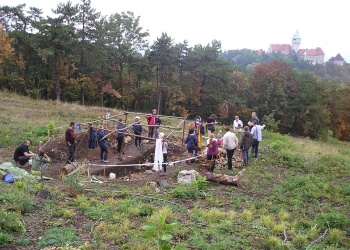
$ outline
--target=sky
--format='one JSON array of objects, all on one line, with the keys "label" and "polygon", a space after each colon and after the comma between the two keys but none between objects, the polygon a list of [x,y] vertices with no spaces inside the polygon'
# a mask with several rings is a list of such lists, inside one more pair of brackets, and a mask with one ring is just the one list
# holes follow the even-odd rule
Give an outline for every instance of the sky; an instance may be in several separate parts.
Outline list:
[{"label": "sky", "polygon": [[[92,7],[105,16],[128,11],[134,12],[135,16],[140,16],[140,26],[151,34],[147,40],[152,44],[164,32],[177,43],[187,40],[191,47],[197,44],[208,45],[213,39],[221,41],[223,51],[248,48],[255,50],[261,49],[267,51],[270,44],[290,44],[294,34],[298,29],[301,39],[300,49],[310,49],[321,47],[325,54],[325,61],[339,53],[349,64],[350,60],[350,30],[347,26],[350,18],[347,0],[218,0],[214,1],[202,0],[91,0]],[[53,16],[51,9],[55,9],[60,2],[64,3],[68,1],[62,0],[5,0],[0,5],[16,6],[23,3],[33,7],[41,8],[45,15]],[[72,0],[73,3],[78,3],[78,0]]]}]

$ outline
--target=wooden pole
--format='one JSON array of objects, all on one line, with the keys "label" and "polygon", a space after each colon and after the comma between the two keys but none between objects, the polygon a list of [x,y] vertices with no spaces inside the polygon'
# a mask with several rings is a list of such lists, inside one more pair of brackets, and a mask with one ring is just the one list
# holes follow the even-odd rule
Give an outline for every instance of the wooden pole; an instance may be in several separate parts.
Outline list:
[{"label": "wooden pole", "polygon": [[184,146],[184,142],[185,128],[186,124],[185,123],[186,120],[185,119],[183,125],[183,129],[182,142],[182,146]]},{"label": "wooden pole", "polygon": [[182,121],[182,122],[178,124],[178,126],[173,129],[166,137],[167,139],[177,128],[178,130],[180,126],[184,123],[185,123],[185,120]]}]

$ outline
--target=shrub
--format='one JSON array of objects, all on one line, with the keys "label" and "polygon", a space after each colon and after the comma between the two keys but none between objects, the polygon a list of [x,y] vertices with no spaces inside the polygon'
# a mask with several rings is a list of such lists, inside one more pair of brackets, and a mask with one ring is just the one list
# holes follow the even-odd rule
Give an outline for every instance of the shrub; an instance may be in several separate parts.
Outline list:
[{"label": "shrub", "polygon": [[263,245],[266,247],[264,248],[271,249],[278,249],[278,248],[281,244],[281,240],[278,238],[274,236],[269,236],[268,238],[264,240]]}]

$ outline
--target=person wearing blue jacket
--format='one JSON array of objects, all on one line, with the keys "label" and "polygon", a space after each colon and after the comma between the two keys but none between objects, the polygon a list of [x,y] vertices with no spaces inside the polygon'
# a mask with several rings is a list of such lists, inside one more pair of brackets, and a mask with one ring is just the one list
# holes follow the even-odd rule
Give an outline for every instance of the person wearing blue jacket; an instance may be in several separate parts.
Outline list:
[{"label": "person wearing blue jacket", "polygon": [[97,134],[99,146],[101,150],[100,154],[101,162],[107,163],[110,161],[107,161],[108,153],[107,142],[106,144],[107,137],[105,137],[105,135],[104,130],[102,125],[100,125]]},{"label": "person wearing blue jacket", "polygon": [[[195,130],[194,128],[190,128],[189,130],[189,134],[185,141],[187,150],[188,150],[188,158],[194,157],[193,156],[193,152],[199,150],[198,141],[198,139],[196,135],[195,134]],[[193,164],[194,160],[194,159],[192,159],[191,161]],[[186,163],[189,163],[187,160]]]}]

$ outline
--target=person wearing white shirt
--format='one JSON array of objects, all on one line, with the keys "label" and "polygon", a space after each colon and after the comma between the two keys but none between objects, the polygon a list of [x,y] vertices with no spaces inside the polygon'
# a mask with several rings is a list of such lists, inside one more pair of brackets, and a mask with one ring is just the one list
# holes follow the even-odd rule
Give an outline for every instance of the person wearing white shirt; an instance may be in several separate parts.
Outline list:
[{"label": "person wearing white shirt", "polygon": [[253,126],[251,130],[251,133],[253,137],[252,150],[252,152],[251,152],[254,157],[257,158],[258,154],[259,143],[262,141],[262,131],[265,127],[267,125],[258,125],[256,121],[253,121],[252,124]]},{"label": "person wearing white shirt", "polygon": [[238,144],[238,140],[235,134],[231,132],[230,133],[230,128],[228,125],[225,130],[227,131],[223,137],[223,148],[226,149],[228,161],[228,169],[231,170],[232,170],[232,159],[235,149]]},{"label": "person wearing white shirt", "polygon": [[243,127],[243,123],[239,118],[239,116],[235,116],[235,119],[233,123],[233,124],[234,131],[240,140],[242,132]]}]

